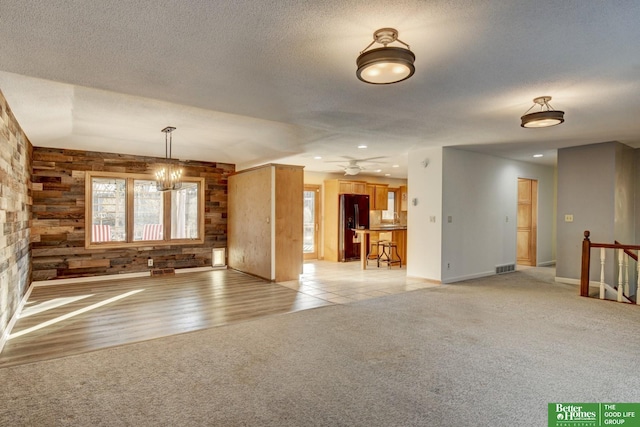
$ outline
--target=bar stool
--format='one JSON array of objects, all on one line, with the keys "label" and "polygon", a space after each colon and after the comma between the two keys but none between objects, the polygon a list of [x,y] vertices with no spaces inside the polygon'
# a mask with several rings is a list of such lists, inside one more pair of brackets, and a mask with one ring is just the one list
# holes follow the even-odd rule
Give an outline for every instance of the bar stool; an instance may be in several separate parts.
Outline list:
[{"label": "bar stool", "polygon": [[[380,237],[377,244],[378,259],[377,260],[377,266],[380,267],[380,263],[386,263],[389,269],[394,264],[399,264],[400,269],[402,266],[402,260],[398,252],[398,247],[396,242],[392,241],[392,232],[387,232],[385,233],[380,233]],[[394,251],[395,253],[395,259],[394,256]]]},{"label": "bar stool", "polygon": [[[379,245],[380,239],[378,236],[378,238],[374,240],[374,239],[369,240],[368,250],[366,260],[367,266],[369,260],[376,260],[377,263],[380,254],[379,251]],[[373,253],[373,248],[375,248],[375,253]]]}]

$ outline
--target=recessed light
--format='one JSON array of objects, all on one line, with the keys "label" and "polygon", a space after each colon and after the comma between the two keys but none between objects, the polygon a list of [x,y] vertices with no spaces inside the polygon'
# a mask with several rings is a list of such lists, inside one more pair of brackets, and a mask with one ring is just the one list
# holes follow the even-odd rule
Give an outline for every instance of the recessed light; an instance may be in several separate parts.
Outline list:
[{"label": "recessed light", "polygon": [[533,156],[534,158],[538,158],[543,157],[543,154],[534,154]]},{"label": "recessed light", "polygon": [[397,164],[395,164],[391,166],[394,168],[399,168],[399,165]]},{"label": "recessed light", "polygon": [[362,145],[358,145],[357,148],[362,149],[366,149],[367,147],[367,145],[361,144]]},{"label": "recessed light", "polygon": [[382,170],[381,169],[377,169],[377,170],[374,171],[378,173],[382,172]]},{"label": "recessed light", "polygon": [[391,174],[389,173],[385,173],[385,176],[391,176]]},{"label": "recessed light", "polygon": [[314,159],[318,160],[322,159],[322,156],[314,156]]}]

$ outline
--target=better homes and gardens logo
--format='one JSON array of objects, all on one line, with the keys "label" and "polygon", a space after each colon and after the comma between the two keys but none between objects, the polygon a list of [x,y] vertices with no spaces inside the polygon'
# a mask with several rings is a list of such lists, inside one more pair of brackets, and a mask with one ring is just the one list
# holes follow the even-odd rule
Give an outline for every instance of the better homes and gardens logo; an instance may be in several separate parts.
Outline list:
[{"label": "better homes and gardens logo", "polygon": [[[583,427],[598,426],[599,422],[599,417],[598,404],[572,404],[556,403],[550,405],[549,411],[554,413],[554,419],[558,423],[550,425],[561,427],[568,426],[578,426]],[[552,421],[550,416],[550,422]]]},{"label": "better homes and gardens logo", "polygon": [[592,427],[611,426],[640,427],[640,403],[550,403],[548,406],[548,427]]}]

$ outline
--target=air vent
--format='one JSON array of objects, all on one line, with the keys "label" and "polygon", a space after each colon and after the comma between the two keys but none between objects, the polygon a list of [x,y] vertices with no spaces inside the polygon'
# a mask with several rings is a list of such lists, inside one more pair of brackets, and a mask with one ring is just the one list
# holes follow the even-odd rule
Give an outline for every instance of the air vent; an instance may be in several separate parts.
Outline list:
[{"label": "air vent", "polygon": [[176,274],[175,273],[175,269],[173,268],[165,268],[163,269],[155,269],[151,270],[151,276],[170,275]]},{"label": "air vent", "polygon": [[496,274],[502,274],[511,272],[515,271],[515,264],[504,264],[506,265],[502,265],[496,266]]}]

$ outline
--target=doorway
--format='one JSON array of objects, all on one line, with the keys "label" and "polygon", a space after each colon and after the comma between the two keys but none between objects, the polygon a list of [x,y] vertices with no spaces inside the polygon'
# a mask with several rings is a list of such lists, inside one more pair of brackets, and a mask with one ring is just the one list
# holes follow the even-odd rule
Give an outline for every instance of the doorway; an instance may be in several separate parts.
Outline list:
[{"label": "doorway", "polygon": [[319,242],[318,238],[319,234],[319,213],[320,185],[305,185],[304,188],[303,225],[304,229],[303,236],[303,257],[305,260],[318,258],[318,250]]},{"label": "doorway", "polygon": [[518,178],[518,197],[517,220],[517,264],[527,266],[537,266],[537,217],[538,184],[537,180],[522,178]]}]

